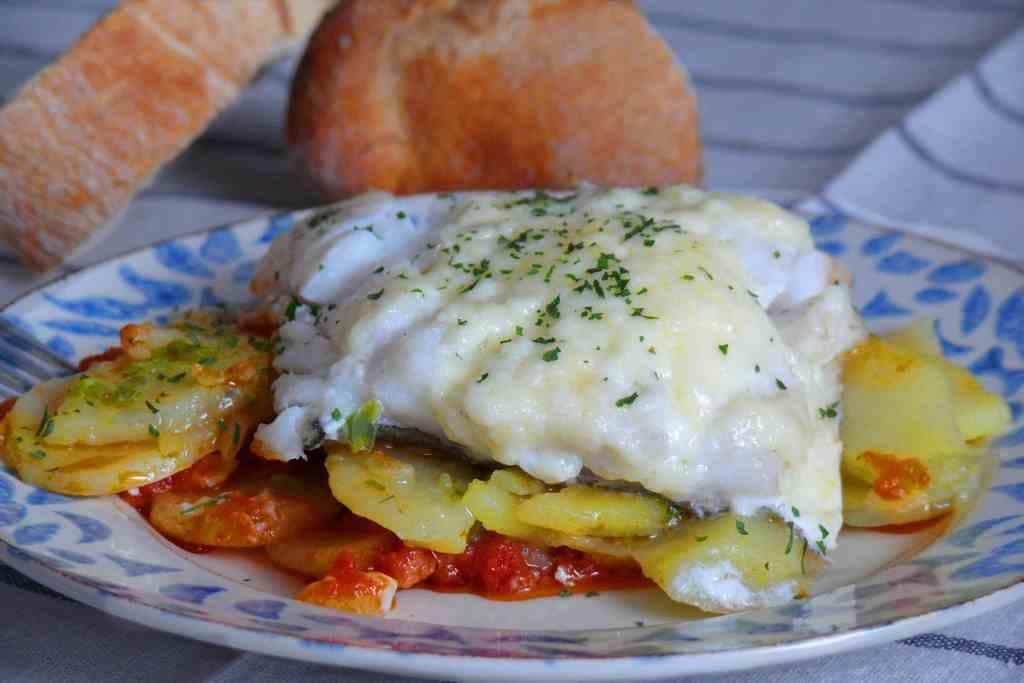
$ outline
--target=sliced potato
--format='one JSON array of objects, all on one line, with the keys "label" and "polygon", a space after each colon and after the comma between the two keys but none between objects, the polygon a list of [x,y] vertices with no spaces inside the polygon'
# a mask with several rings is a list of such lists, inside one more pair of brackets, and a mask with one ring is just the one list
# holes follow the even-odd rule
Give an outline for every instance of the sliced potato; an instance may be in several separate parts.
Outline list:
[{"label": "sliced potato", "polygon": [[965,448],[965,441],[957,425],[953,388],[948,376],[936,359],[918,355],[874,336],[849,353],[843,368],[844,389],[841,437],[844,445],[843,473],[867,485],[872,485],[879,473],[863,455],[867,452],[888,454],[904,458],[913,457],[926,466],[945,457],[962,452]]},{"label": "sliced potato", "polygon": [[984,440],[999,435],[1011,425],[1011,413],[1008,405],[1002,397],[988,390],[967,370],[949,363],[947,368],[953,387],[957,424],[963,437],[969,441]]},{"label": "sliced potato", "polygon": [[266,549],[268,556],[274,564],[285,569],[314,578],[323,578],[342,554],[349,554],[356,569],[366,570],[371,567],[375,558],[392,547],[397,541],[393,534],[385,530],[369,531],[364,528],[332,528],[318,530],[269,545]]},{"label": "sliced potato", "polygon": [[[975,492],[981,480],[985,454],[976,449],[932,463],[929,469],[927,485],[915,487],[885,480],[880,478],[871,486],[852,480],[843,481],[844,524],[855,527],[874,527],[919,522],[941,515],[968,501]],[[900,487],[899,495],[893,495],[893,487]]]},{"label": "sliced potato", "polygon": [[[819,564],[814,551],[805,549],[804,542],[795,536],[788,525],[773,517],[739,517],[728,513],[711,518],[686,520],[671,531],[643,544],[634,545],[633,554],[646,576],[653,580],[675,600],[713,611],[731,609],[728,598],[723,595],[710,596],[705,592],[708,581],[688,580],[695,572],[706,571],[717,577],[713,584],[721,584],[729,578],[738,579],[749,592],[763,592],[784,584],[793,583],[799,590]],[[772,600],[768,593],[762,593],[752,604],[771,604]]]},{"label": "sliced potato", "polygon": [[[555,547],[563,546],[586,552],[596,553],[620,558],[629,556],[629,539],[608,539],[592,536],[568,534],[526,523],[520,519],[518,512],[526,498],[509,492],[506,488],[509,480],[508,475],[502,475],[503,470],[494,473],[488,482],[477,480],[470,484],[463,500],[477,520],[488,530],[540,545]],[[526,485],[519,490],[535,489],[537,487]],[[520,475],[529,479],[527,474]]]},{"label": "sliced potato", "polygon": [[528,496],[543,493],[548,489],[544,483],[528,475],[517,467],[493,471],[488,482],[510,493],[520,496]]},{"label": "sliced potato", "polygon": [[260,547],[291,538],[307,530],[322,526],[338,516],[342,509],[334,499],[325,482],[312,472],[279,471],[265,466],[245,469],[239,476],[213,489],[190,492],[172,491],[158,494],[154,497],[149,515],[150,522],[163,534],[178,541],[202,546],[241,548]]},{"label": "sliced potato", "polygon": [[617,491],[582,485],[570,485],[556,492],[536,494],[524,500],[517,510],[518,519],[529,524],[573,535],[588,535],[602,537],[625,537],[648,536],[667,528],[672,517],[669,504],[663,499],[641,493]]},{"label": "sliced potato", "polygon": [[990,438],[1004,431],[1010,425],[1011,417],[1008,405],[999,395],[988,391],[969,371],[950,362],[942,356],[941,345],[934,328],[934,321],[930,319],[920,319],[887,337],[889,342],[917,354],[937,358],[952,383],[957,425],[964,439],[968,441]]},{"label": "sliced potato", "polygon": [[418,447],[382,445],[369,452],[355,454],[345,446],[335,444],[328,446],[327,467],[331,489],[337,499],[357,515],[371,520],[391,531],[408,544],[442,552],[459,553],[465,549],[469,531],[474,523],[474,517],[463,501],[463,495],[477,474],[476,469],[461,462],[437,457],[428,450]]},{"label": "sliced potato", "polygon": [[[159,330],[150,326],[127,326],[123,332],[133,350],[118,357],[93,364],[86,373],[39,385],[19,399],[0,425],[6,459],[25,481],[44,488],[72,495],[100,495],[116,493],[157,481],[188,467],[215,449],[232,458],[256,424],[272,414],[270,399],[270,355],[266,340],[249,339],[227,325],[208,321],[206,327],[187,319],[170,328]],[[166,342],[165,346],[146,346],[141,339]]]}]

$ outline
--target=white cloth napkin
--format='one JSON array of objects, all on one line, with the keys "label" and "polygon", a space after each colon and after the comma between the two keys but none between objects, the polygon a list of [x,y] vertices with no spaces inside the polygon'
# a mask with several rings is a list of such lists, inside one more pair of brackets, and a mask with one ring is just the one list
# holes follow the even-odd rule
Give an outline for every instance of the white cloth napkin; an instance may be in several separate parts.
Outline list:
[{"label": "white cloth napkin", "polygon": [[978,64],[932,96],[871,145],[825,190],[826,196],[848,212],[861,217],[1007,259],[1024,261],[1024,242],[1018,237],[1024,214],[1024,28],[1002,42]]},{"label": "white cloth napkin", "polygon": [[[724,189],[755,189],[791,197],[821,194],[854,215],[1008,258],[1024,259],[1024,241],[1016,239],[1024,212],[1024,9],[1024,0],[781,0],[770,1],[639,0],[688,68],[699,95],[709,187]],[[0,565],[0,681],[260,681],[395,680],[389,676],[322,667],[238,653],[141,628],[69,601]],[[279,132],[294,58],[270,68],[210,132],[136,200],[110,240],[75,261],[74,268],[172,235],[266,211],[309,205],[317,200],[288,169]],[[1024,611],[1017,604],[950,629],[874,649],[763,670],[705,678],[722,682],[887,681],[1020,681],[1024,662]],[[90,25],[112,0],[0,0],[0,97],[7,95]],[[40,281],[0,252],[0,304]]]}]

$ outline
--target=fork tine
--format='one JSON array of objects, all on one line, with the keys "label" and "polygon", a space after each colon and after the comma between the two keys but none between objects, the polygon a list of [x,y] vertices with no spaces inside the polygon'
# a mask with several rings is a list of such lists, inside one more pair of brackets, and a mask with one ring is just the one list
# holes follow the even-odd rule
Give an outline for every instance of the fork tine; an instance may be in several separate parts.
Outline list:
[{"label": "fork tine", "polygon": [[26,354],[33,359],[46,365],[55,366],[56,370],[49,373],[51,377],[55,374],[65,374],[77,372],[77,368],[33,337],[19,328],[4,316],[0,314],[0,332],[10,345]]}]

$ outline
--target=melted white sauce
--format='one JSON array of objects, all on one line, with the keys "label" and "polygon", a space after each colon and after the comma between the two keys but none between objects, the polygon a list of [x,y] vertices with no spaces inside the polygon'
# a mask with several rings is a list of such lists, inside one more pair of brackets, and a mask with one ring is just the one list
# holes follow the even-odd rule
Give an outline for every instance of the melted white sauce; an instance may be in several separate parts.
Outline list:
[{"label": "melted white sauce", "polygon": [[284,373],[274,386],[278,418],[257,433],[264,446],[284,459],[302,458],[302,441],[316,422],[329,439],[337,438],[347,416],[370,398],[382,402],[384,421],[447,438],[479,458],[516,466],[549,483],[573,480],[584,467],[602,478],[628,481],[709,512],[730,507],[745,515],[767,507],[816,541],[827,528],[826,547],[832,547],[841,523],[838,422],[818,413],[840,399],[837,356],[864,335],[844,284],[831,281],[831,260],[815,250],[805,221],[772,205],[749,198],[675,186],[651,195],[640,191],[584,189],[567,202],[532,193],[474,193],[397,198],[370,194],[315,216],[276,239],[257,276],[257,289],[286,303],[293,295],[315,306],[291,306],[293,319],[280,328],[284,349],[276,363]]}]

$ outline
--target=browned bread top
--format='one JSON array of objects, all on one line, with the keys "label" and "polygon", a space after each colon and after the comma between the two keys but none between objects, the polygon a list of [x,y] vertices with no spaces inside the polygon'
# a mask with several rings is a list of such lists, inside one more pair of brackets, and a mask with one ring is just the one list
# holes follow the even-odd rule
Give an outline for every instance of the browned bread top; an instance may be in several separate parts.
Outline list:
[{"label": "browned bread top", "polygon": [[126,0],[92,27],[64,56],[28,82],[0,112],[0,238],[15,248],[26,263],[43,270],[59,263],[96,230],[121,213],[133,195],[163,165],[201,133],[216,114],[232,102],[254,73],[281,45],[309,29],[331,2],[312,0]]},{"label": "browned bread top", "polygon": [[669,49],[630,2],[609,0],[347,0],[328,15],[311,40],[293,85],[288,120],[288,140],[321,188],[332,198],[375,188],[400,193],[462,189],[503,189],[571,186],[585,180],[608,185],[641,185],[699,181],[701,166],[695,101],[685,76]]}]

